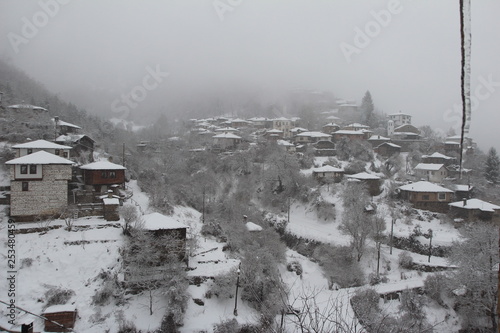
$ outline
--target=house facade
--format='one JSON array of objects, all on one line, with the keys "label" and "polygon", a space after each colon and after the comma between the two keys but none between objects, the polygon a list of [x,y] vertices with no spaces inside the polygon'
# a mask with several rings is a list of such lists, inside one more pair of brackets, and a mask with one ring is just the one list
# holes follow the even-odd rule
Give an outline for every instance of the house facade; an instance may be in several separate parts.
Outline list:
[{"label": "house facade", "polygon": [[65,158],[69,158],[72,147],[58,144],[44,140],[36,140],[12,146],[16,153],[16,157],[20,157],[41,151],[45,151],[58,156]]},{"label": "house facade", "polygon": [[400,197],[408,201],[416,208],[428,210],[436,212],[440,212],[444,213],[448,211],[448,204],[453,200],[453,191],[427,181],[421,181],[409,184],[399,187]]},{"label": "house facade", "polygon": [[356,180],[365,184],[370,195],[372,196],[376,196],[380,194],[381,192],[381,178],[375,175],[367,173],[368,172],[362,172],[352,175],[348,175],[347,177],[351,179]]},{"label": "house facade", "polygon": [[233,149],[237,147],[242,141],[242,138],[232,133],[222,133],[214,136],[213,137],[213,144],[214,148],[225,150],[226,149]]},{"label": "house facade", "polygon": [[72,177],[72,168],[73,162],[45,151],[40,151],[11,160],[5,163],[10,166],[11,193],[10,204],[10,215],[17,221],[32,221],[39,216],[41,217],[53,215],[57,213],[68,204],[68,183]]},{"label": "house facade", "polygon": [[125,172],[126,168],[124,166],[107,161],[98,161],[79,167],[82,171],[84,184],[92,187],[93,191],[100,193],[107,193],[108,190],[116,185],[121,185],[125,183]]},{"label": "house facade", "polygon": [[334,167],[329,165],[328,165],[323,166],[318,168],[314,168],[312,172],[313,177],[318,180],[332,180],[336,182],[340,182],[342,179],[344,175],[344,170],[339,168]]},{"label": "house facade", "polygon": [[444,164],[419,163],[414,169],[415,175],[417,178],[425,180],[436,183],[441,183],[448,175],[448,171]]},{"label": "house facade", "polygon": [[331,135],[320,132],[310,131],[306,132],[302,132],[296,135],[294,139],[296,143],[302,144],[307,143],[315,143],[319,141],[327,141],[331,140]]},{"label": "house facade", "polygon": [[281,117],[282,118],[277,118],[272,120],[273,122],[273,129],[281,130],[283,133],[283,138],[290,138],[291,136],[291,130],[293,126],[293,122],[292,120],[287,118]]},{"label": "house facade", "polygon": [[398,155],[401,151],[402,147],[393,143],[388,142],[384,142],[378,146],[374,149],[378,154],[385,157],[389,157],[394,155]]},{"label": "house facade", "polygon": [[469,221],[474,221],[478,220],[500,222],[500,206],[478,199],[463,199],[462,201],[454,202],[449,204],[450,208],[450,212],[452,216],[465,219]]}]

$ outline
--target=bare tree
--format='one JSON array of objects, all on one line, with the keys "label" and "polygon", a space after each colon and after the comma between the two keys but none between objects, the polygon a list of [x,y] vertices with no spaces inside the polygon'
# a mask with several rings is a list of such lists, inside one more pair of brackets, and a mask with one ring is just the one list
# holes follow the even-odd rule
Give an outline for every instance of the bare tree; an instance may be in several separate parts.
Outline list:
[{"label": "bare tree", "polygon": [[370,221],[370,216],[365,211],[365,210],[369,203],[369,199],[367,191],[363,184],[356,182],[349,182],[349,181],[344,184],[344,189],[343,206],[344,210],[342,216],[342,221],[339,228],[343,233],[351,237],[351,246],[359,263],[364,253],[366,245],[366,240],[372,231],[372,227]]}]

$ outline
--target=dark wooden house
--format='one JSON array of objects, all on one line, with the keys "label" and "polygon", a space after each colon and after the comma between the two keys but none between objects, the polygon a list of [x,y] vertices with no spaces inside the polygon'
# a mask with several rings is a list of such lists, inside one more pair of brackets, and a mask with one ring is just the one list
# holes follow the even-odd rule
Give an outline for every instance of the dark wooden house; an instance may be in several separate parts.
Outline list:
[{"label": "dark wooden house", "polygon": [[409,201],[416,208],[445,213],[448,211],[448,204],[453,200],[453,191],[427,181],[421,181],[409,184],[399,187],[400,197]]},{"label": "dark wooden house", "polygon": [[347,177],[361,182],[365,184],[367,188],[370,195],[373,196],[379,195],[381,192],[381,178],[375,175],[364,172],[363,172],[352,175],[348,175]]},{"label": "dark wooden house", "polygon": [[[72,332],[74,327],[77,316],[77,311],[75,305],[55,305],[48,307],[43,313],[43,317],[44,317],[50,320],[45,320],[45,325],[44,332]],[[56,322],[61,325],[53,323]]]},{"label": "dark wooden house", "polygon": [[391,157],[391,156],[399,154],[401,151],[401,146],[388,142],[384,142],[375,148],[375,152],[376,152],[380,155],[386,157]]},{"label": "dark wooden house", "polygon": [[87,164],[80,167],[83,174],[83,180],[85,185],[92,186],[94,191],[100,193],[107,193],[108,189],[116,187],[112,185],[119,185],[124,184],[125,180],[125,172],[126,168],[124,166],[106,161],[100,161]]},{"label": "dark wooden house", "polygon": [[489,221],[493,220],[497,223],[500,219],[500,206],[489,203],[479,199],[464,199],[461,201],[454,202],[449,204],[450,208],[450,214],[455,217],[461,218],[472,221],[477,220]]}]

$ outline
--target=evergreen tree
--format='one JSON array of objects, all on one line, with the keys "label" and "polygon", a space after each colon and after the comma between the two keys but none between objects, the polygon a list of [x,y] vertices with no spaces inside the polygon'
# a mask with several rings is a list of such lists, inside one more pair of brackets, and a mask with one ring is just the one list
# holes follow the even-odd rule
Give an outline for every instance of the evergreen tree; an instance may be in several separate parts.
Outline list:
[{"label": "evergreen tree", "polygon": [[487,157],[485,164],[485,171],[484,175],[487,181],[491,183],[496,184],[500,181],[500,160],[497,154],[496,149],[492,147],[489,151]]},{"label": "evergreen tree", "polygon": [[361,110],[363,114],[362,116],[366,125],[367,125],[373,128],[375,124],[374,110],[374,106],[373,101],[371,95],[369,91],[367,91],[362,99]]}]

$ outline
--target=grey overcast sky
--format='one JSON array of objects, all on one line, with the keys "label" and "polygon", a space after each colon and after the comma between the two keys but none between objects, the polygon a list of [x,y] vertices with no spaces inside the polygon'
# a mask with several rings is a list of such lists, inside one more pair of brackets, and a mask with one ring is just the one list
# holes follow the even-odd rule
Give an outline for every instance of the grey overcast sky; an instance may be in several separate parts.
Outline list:
[{"label": "grey overcast sky", "polygon": [[[249,87],[264,91],[278,92],[293,88],[311,88],[331,91],[338,97],[359,102],[365,91],[370,90],[378,110],[388,113],[401,111],[411,114],[416,127],[427,124],[446,132],[451,126],[458,129],[460,100],[460,41],[458,0],[224,0],[40,0],[34,1],[0,0],[0,55],[43,83],[51,90],[64,96],[69,91],[83,87],[108,91],[119,96],[142,82],[149,70],[160,69],[170,75],[161,78],[161,89],[186,94],[229,87]],[[477,0],[472,3],[472,93],[479,102],[472,112],[471,135],[484,150],[493,145],[500,149],[499,113],[500,99],[500,44],[497,39],[500,32],[500,0]],[[101,106],[109,109],[109,104]]]}]

